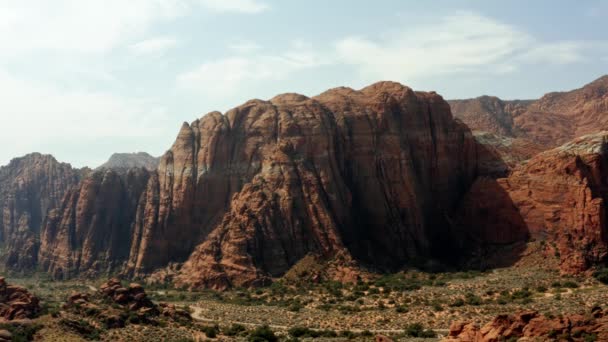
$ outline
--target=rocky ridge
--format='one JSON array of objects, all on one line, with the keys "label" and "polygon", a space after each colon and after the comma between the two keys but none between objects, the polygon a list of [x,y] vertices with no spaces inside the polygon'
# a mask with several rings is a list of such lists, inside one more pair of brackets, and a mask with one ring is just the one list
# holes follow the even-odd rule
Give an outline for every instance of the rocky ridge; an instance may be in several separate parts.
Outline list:
[{"label": "rocky ridge", "polygon": [[534,311],[525,311],[510,315],[500,315],[482,327],[473,323],[463,322],[454,322],[450,328],[449,336],[442,341],[447,342],[494,342],[510,340],[525,341],[535,341],[539,340],[548,341],[603,341],[608,340],[608,313],[599,307],[594,307],[590,313],[573,314],[556,317],[546,317]]},{"label": "rocky ridge", "polygon": [[449,101],[454,116],[462,120],[474,131],[483,131],[510,138],[523,139],[545,149],[553,148],[563,144],[577,137],[603,130],[608,130],[608,74],[578,89],[566,92],[557,92],[549,93],[537,100],[518,100],[506,101],[494,97],[484,96],[473,99]]}]

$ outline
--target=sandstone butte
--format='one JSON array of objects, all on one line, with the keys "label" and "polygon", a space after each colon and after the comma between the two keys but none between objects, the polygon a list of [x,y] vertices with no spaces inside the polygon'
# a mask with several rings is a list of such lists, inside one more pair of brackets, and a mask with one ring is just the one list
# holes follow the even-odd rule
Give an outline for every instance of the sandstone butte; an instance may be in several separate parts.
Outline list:
[{"label": "sandstone butte", "polygon": [[[352,268],[362,265],[388,271],[424,260],[447,262],[480,250],[536,239],[547,240],[547,253],[559,252],[562,272],[578,273],[606,259],[604,207],[605,133],[590,135],[531,157],[562,139],[548,143],[533,135],[542,133],[522,128],[520,117],[533,110],[565,108],[560,117],[580,120],[567,110],[584,110],[584,117],[604,113],[607,77],[572,92],[544,96],[542,100],[507,103],[490,98],[489,118],[474,119],[497,128],[474,136],[464,123],[453,119],[448,103],[435,93],[417,92],[397,83],[381,82],[360,90],[339,87],[312,98],[296,94],[283,94],[268,101],[252,100],[224,114],[213,112],[182,127],[173,146],[162,157],[155,172],[140,168],[104,168],[93,171],[73,169],[46,156],[30,155],[0,169],[1,228],[5,267],[24,269],[39,267],[58,278],[119,272],[126,276],[146,276],[153,272],[173,276],[178,286],[221,288],[264,284],[284,273],[310,255],[335,262],[331,275],[339,280],[354,279]],[[567,139],[592,127],[587,126],[562,136]],[[491,114],[499,110],[502,114],[493,121]]]}]

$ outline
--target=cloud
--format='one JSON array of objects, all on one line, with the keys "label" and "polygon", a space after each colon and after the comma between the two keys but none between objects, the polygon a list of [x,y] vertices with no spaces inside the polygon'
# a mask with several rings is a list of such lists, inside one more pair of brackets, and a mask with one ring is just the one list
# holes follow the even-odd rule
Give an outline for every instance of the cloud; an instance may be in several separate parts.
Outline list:
[{"label": "cloud", "polygon": [[152,38],[146,39],[137,43],[133,44],[129,47],[132,52],[138,55],[157,54],[162,54],[167,50],[172,48],[176,46],[178,42],[176,38],[170,37],[156,37]]},{"label": "cloud", "polygon": [[267,10],[271,7],[268,4],[254,0],[200,0],[201,3],[208,8],[215,10],[219,12],[231,12],[254,13],[259,13]]},{"label": "cloud", "polygon": [[530,44],[532,38],[527,34],[507,25],[476,14],[463,12],[446,17],[439,22],[412,29],[406,28],[383,40],[375,40],[357,37],[349,37],[339,41],[335,46],[340,60],[356,67],[364,76],[386,78],[403,78],[469,71],[480,67],[498,63],[520,51]]},{"label": "cloud", "polygon": [[3,95],[2,108],[4,114],[0,114],[0,145],[13,147],[0,150],[0,165],[4,164],[13,157],[34,151],[46,152],[46,148],[59,141],[68,140],[70,145],[80,145],[85,149],[96,144],[102,146],[98,149],[90,148],[84,163],[107,156],[113,150],[108,146],[115,140],[125,141],[125,149],[137,146],[145,150],[140,144],[151,139],[169,138],[174,134],[172,122],[164,106],[142,99],[128,99],[108,93],[89,91],[71,91],[34,82],[18,79],[0,69],[0,91]]},{"label": "cloud", "polygon": [[4,55],[46,50],[71,53],[104,53],[134,38],[144,34],[151,25],[159,21],[171,19],[184,14],[187,2],[175,0],[136,0],[124,1],[116,0],[96,1],[84,0],[78,1],[58,0],[50,2],[41,0],[27,1],[9,1],[3,5],[0,15],[0,43],[3,47],[0,57]]},{"label": "cloud", "polygon": [[103,53],[141,37],[154,24],[188,15],[197,8],[201,8],[219,12],[259,13],[269,8],[267,4],[252,0],[107,0],[102,1],[94,0],[56,0],[52,1],[42,0],[21,1],[17,0],[4,0],[0,13],[0,57],[15,56],[21,53],[44,50],[72,53]]},{"label": "cloud", "polygon": [[335,48],[339,61],[354,67],[363,79],[367,80],[384,79],[408,79],[458,73],[506,73],[516,71],[524,64],[539,64],[543,63],[560,64],[576,63],[584,60],[585,50],[596,48],[605,42],[585,42],[569,41],[543,42],[523,31],[494,19],[470,12],[461,12],[446,17],[437,22],[411,28],[403,28],[383,39],[378,39],[359,37],[347,37],[337,42]]},{"label": "cloud", "polygon": [[538,64],[543,63],[549,63],[559,65],[583,62],[587,60],[587,56],[589,52],[599,50],[604,51],[608,51],[608,42],[600,41],[564,41],[560,42],[540,44],[537,46],[531,48],[516,58],[523,63],[534,63]]},{"label": "cloud", "polygon": [[228,48],[238,54],[249,54],[257,51],[261,49],[260,45],[253,41],[240,41],[229,45]]},{"label": "cloud", "polygon": [[293,74],[299,71],[316,68],[327,63],[316,52],[307,45],[300,42],[292,42],[292,47],[285,52],[278,54],[257,54],[245,56],[238,55],[205,62],[196,67],[177,76],[177,83],[180,88],[203,93],[209,96],[228,98],[250,87],[256,83],[277,81],[286,79]]}]

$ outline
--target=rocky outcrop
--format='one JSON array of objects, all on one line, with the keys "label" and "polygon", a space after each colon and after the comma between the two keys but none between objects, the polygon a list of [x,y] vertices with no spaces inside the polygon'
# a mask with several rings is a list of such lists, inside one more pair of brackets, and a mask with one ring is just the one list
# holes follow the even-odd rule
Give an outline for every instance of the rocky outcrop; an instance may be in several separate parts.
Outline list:
[{"label": "rocky outcrop", "polygon": [[448,102],[455,117],[465,122],[471,130],[490,133],[500,136],[509,137],[515,137],[519,133],[518,128],[514,123],[514,118],[524,113],[534,100],[519,100],[507,101],[491,96],[482,96],[473,99],[457,100],[449,100]]},{"label": "rocky outcrop", "polygon": [[18,286],[8,285],[3,277],[0,277],[0,320],[7,320],[30,319],[36,317],[40,311],[39,299],[35,296],[29,293],[25,288]]},{"label": "rocky outcrop", "polygon": [[606,206],[608,194],[608,132],[602,132],[576,139],[558,148],[541,153],[514,170],[509,177],[496,180],[481,178],[476,181],[462,203],[459,219],[462,227],[461,234],[469,241],[474,241],[483,246],[507,244],[531,238],[545,242],[546,254],[551,257],[559,257],[561,271],[565,273],[579,273],[606,261],[608,256],[608,230],[606,218]]},{"label": "rocky outcrop", "polygon": [[580,136],[608,129],[608,74],[581,88],[566,92],[555,92],[544,95],[541,99],[530,101],[504,101],[494,97],[484,96],[474,99],[449,101],[454,116],[466,123],[472,130],[492,133],[502,137],[524,139],[526,144],[532,143],[545,149],[553,148]]},{"label": "rocky outcrop", "polygon": [[442,341],[449,342],[496,342],[509,340],[532,341],[540,340],[547,341],[603,341],[608,340],[608,312],[594,306],[590,313],[585,313],[566,315],[561,315],[557,317],[546,317],[534,311],[521,312],[511,315],[500,315],[482,327],[473,323],[463,322],[454,322],[450,328],[449,336]]},{"label": "rocky outcrop", "polygon": [[[158,212],[160,225],[181,223],[180,228],[143,227],[142,236],[157,234],[151,228],[165,233],[189,231],[195,217],[202,243],[192,252],[177,278],[178,284],[191,287],[209,287],[246,286],[266,283],[269,278],[282,275],[299,260],[310,253],[330,258],[336,256],[387,269],[424,257],[441,257],[450,241],[444,229],[448,213],[454,208],[474,177],[476,169],[476,146],[468,129],[452,119],[448,104],[438,94],[416,92],[397,83],[383,82],[358,91],[346,88],[333,89],[314,98],[291,94],[281,95],[269,101],[251,101],[223,115],[214,112],[190,125],[185,125],[171,151],[163,157],[159,171],[159,194],[155,193],[156,185],[149,189],[150,198],[159,198],[159,209],[143,210],[149,213]],[[147,243],[148,254],[163,255],[157,251],[176,250],[165,246],[151,246]],[[176,213],[200,204],[186,219]],[[162,241],[166,244],[175,239],[156,237],[149,241]],[[215,225],[200,224],[216,221]]]},{"label": "rocky outcrop", "polygon": [[139,152],[135,153],[114,153],[109,159],[109,160],[97,168],[97,170],[107,169],[122,170],[126,170],[136,168],[143,168],[149,171],[155,171],[158,167],[160,158],[154,157],[149,154],[145,152]]},{"label": "rocky outcrop", "polygon": [[13,159],[9,165],[0,167],[0,244],[3,250],[2,257],[3,265],[7,268],[14,270],[30,269],[36,266],[39,245],[38,240],[40,230],[48,211],[59,206],[64,196],[73,185],[77,184],[85,170],[81,171],[72,168],[69,164],[59,163],[52,156],[35,153],[21,158]]},{"label": "rocky outcrop", "polygon": [[495,177],[504,177],[508,175],[510,171],[520,164],[528,160],[537,154],[545,150],[546,148],[527,139],[510,137],[482,131],[478,131],[473,134],[478,144],[478,174],[482,176]]},{"label": "rocky outcrop", "polygon": [[132,169],[122,172],[104,169],[93,173],[84,179],[81,183],[70,190],[59,207],[49,212],[40,236],[39,266],[58,278],[70,277],[79,274],[95,275],[121,269],[128,258],[131,244],[132,228],[139,200],[146,187],[150,173],[144,169]]},{"label": "rocky outcrop", "polygon": [[157,321],[161,316],[177,322],[188,322],[193,320],[188,312],[173,305],[165,303],[155,304],[148,297],[143,287],[135,282],[124,287],[120,280],[113,278],[100,286],[99,290],[95,294],[79,293],[72,293],[62,308],[69,313],[96,320],[108,328],[119,328],[131,323],[159,325]]}]

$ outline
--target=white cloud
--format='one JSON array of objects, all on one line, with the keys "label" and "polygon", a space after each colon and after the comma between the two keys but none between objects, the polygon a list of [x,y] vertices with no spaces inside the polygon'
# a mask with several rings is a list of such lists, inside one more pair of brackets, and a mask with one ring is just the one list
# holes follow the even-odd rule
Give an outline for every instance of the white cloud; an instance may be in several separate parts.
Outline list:
[{"label": "white cloud", "polygon": [[177,83],[181,88],[203,93],[210,96],[227,98],[244,90],[251,87],[256,82],[265,81],[269,82],[283,80],[296,72],[321,66],[328,62],[315,52],[310,47],[295,41],[287,52],[275,55],[265,54],[260,54],[248,56],[231,56],[226,58],[205,62],[192,70],[187,71],[177,76]]},{"label": "white cloud", "polygon": [[197,8],[204,8],[215,11],[227,12],[257,13],[270,8],[266,4],[253,0],[106,0],[74,0],[33,0],[29,1],[13,0],[3,0],[0,12],[0,57],[13,56],[26,52],[46,50],[74,53],[103,53],[140,37],[155,23],[187,15]]},{"label": "white cloud", "polygon": [[130,50],[134,53],[138,55],[155,54],[162,54],[167,50],[172,48],[176,46],[178,42],[176,38],[170,37],[153,37],[155,38],[150,38],[131,45]]},{"label": "white cloud", "polygon": [[3,48],[0,55],[15,54],[40,50],[47,50],[71,53],[103,53],[144,33],[154,23],[160,20],[168,20],[184,13],[186,2],[174,0],[133,0],[125,1],[117,0],[95,1],[86,0],[74,1],[63,0],[51,1],[38,0],[30,1],[14,1],[10,0],[3,5],[0,15],[0,44]]},{"label": "white cloud", "polygon": [[515,71],[523,64],[535,64],[540,63],[563,64],[581,62],[584,58],[585,49],[592,49],[605,44],[605,42],[584,42],[569,41],[543,42],[514,27],[475,13],[461,12],[447,17],[438,22],[411,28],[405,28],[385,39],[374,39],[358,37],[348,37],[339,41],[336,45],[338,60],[354,67],[365,80],[375,80],[379,78],[405,80],[421,77],[429,77],[459,72],[480,73],[506,73]]},{"label": "white cloud", "polygon": [[238,54],[249,54],[257,51],[261,49],[260,45],[253,41],[240,41],[229,45],[228,48]]},{"label": "white cloud", "polygon": [[[135,141],[139,139],[153,137],[169,137],[174,134],[172,122],[162,106],[139,99],[126,99],[109,93],[85,91],[68,91],[33,82],[23,81],[8,74],[0,69],[0,91],[3,95],[2,108],[0,115],[0,145],[13,147],[0,150],[0,165],[5,164],[10,158],[34,151],[42,151],[53,142],[68,138],[74,144],[93,141],[110,143],[116,139]],[[99,152],[108,155],[109,151],[91,151],[91,158],[99,158]]]},{"label": "white cloud", "polygon": [[262,12],[270,8],[268,4],[254,0],[199,0],[203,5],[211,9],[215,10],[219,12],[234,12],[253,13],[257,13]]},{"label": "white cloud", "polygon": [[471,70],[483,66],[498,63],[529,45],[532,39],[529,35],[512,27],[473,13],[460,13],[447,17],[440,22],[412,29],[406,28],[384,40],[376,40],[354,37],[349,37],[338,42],[336,48],[340,61],[356,66],[361,73],[370,77],[393,78],[404,78]]},{"label": "white cloud", "polygon": [[585,61],[585,53],[592,49],[605,48],[607,43],[600,42],[566,41],[560,42],[541,44],[532,48],[518,56],[518,59],[525,63],[540,63],[567,64]]}]

